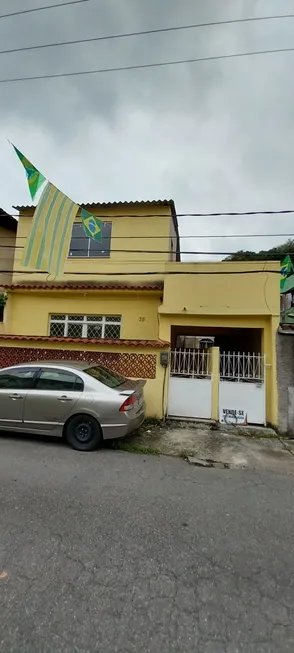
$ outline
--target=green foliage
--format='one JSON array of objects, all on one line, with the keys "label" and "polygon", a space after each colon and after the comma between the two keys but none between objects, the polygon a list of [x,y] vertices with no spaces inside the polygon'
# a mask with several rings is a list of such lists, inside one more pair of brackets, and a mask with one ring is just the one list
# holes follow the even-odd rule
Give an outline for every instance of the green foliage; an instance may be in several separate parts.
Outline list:
[{"label": "green foliage", "polygon": [[134,443],[134,444],[126,442],[119,440],[117,440],[112,442],[112,448],[124,451],[131,453],[147,455],[160,455],[160,451],[150,446],[146,446],[142,444],[138,443]]},{"label": "green foliage", "polygon": [[288,239],[285,243],[267,250],[261,250],[258,252],[251,251],[241,250],[229,256],[224,260],[228,261],[247,261],[270,260],[277,260],[282,261],[287,254],[294,254],[294,239]]}]

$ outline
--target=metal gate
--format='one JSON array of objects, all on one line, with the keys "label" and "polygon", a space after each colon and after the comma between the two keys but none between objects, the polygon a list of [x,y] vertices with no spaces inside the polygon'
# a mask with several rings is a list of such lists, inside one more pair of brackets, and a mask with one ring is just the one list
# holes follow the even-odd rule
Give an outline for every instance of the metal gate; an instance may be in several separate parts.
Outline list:
[{"label": "metal gate", "polygon": [[211,355],[209,350],[179,349],[175,349],[171,354],[168,405],[168,416],[188,418],[211,418],[212,385],[211,380]]},{"label": "metal gate", "polygon": [[220,422],[236,424],[266,424],[265,385],[265,356],[259,353],[224,352],[220,354],[220,374],[219,397],[219,418]]}]

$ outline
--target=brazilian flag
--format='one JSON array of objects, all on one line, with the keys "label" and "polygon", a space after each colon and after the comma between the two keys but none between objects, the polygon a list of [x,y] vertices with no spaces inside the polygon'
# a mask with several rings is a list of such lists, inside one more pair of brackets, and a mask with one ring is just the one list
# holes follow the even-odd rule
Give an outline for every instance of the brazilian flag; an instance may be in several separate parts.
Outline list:
[{"label": "brazilian flag", "polygon": [[102,229],[103,225],[102,221],[95,216],[89,213],[85,209],[81,209],[81,219],[84,233],[88,237],[98,242],[102,242]]},{"label": "brazilian flag", "polygon": [[15,151],[18,157],[23,165],[25,169],[30,192],[32,200],[34,200],[36,194],[40,188],[46,180],[45,178],[25,156],[13,145]]},{"label": "brazilian flag", "polygon": [[280,271],[283,278],[286,278],[292,271],[292,263],[291,259],[289,255],[287,255],[285,259],[280,263]]},{"label": "brazilian flag", "polygon": [[280,288],[282,292],[287,278],[291,273],[293,271],[293,267],[292,263],[291,258],[288,254],[285,259],[280,263],[280,271],[281,275],[280,282]]}]

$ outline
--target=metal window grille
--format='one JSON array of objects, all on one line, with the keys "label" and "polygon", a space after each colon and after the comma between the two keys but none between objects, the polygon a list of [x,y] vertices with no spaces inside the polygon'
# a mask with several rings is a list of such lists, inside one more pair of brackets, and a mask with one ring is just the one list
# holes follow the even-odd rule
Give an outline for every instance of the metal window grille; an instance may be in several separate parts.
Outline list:
[{"label": "metal window grille", "polygon": [[78,315],[50,315],[50,327],[49,332],[50,336],[59,337],[110,339],[116,339],[120,338],[121,322],[121,316],[100,316]]},{"label": "metal window grille", "polygon": [[209,350],[177,349],[171,352],[170,372],[171,376],[179,376],[197,378],[210,377],[211,373],[211,355]]},{"label": "metal window grille", "polygon": [[220,378],[225,380],[246,381],[258,382],[260,383],[264,381],[264,373],[265,359],[263,354],[257,353],[226,352],[220,354]]}]

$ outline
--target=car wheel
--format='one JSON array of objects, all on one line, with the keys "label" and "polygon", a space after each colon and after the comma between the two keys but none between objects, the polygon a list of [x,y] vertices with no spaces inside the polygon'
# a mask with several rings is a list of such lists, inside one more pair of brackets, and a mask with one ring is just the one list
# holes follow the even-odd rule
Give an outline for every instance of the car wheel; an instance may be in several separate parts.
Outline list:
[{"label": "car wheel", "polygon": [[69,445],[73,448],[80,451],[92,451],[98,448],[102,444],[103,440],[102,432],[99,424],[91,415],[81,414],[71,418],[65,428],[65,437]]}]

